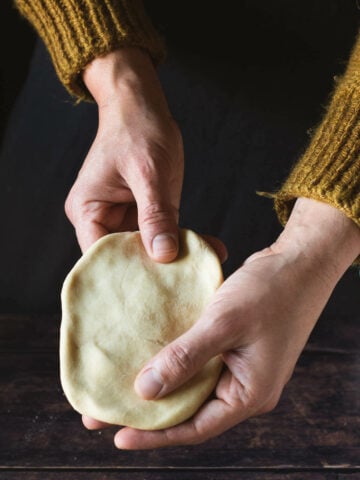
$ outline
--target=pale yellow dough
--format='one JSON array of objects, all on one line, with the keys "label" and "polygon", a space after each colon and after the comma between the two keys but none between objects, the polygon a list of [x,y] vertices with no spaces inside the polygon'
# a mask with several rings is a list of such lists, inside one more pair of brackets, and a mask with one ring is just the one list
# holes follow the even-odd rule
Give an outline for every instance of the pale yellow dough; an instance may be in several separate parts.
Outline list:
[{"label": "pale yellow dough", "polygon": [[110,234],[97,241],[76,264],[65,280],[62,291],[62,319],[60,341],[60,358],[61,382],[67,398],[75,410],[98,420],[114,424],[149,430],[165,428],[180,423],[193,415],[209,395],[216,384],[222,365],[220,357],[212,358],[199,373],[177,390],[164,398],[150,401],[141,399],[134,390],[134,380],[141,368],[163,347],[191,327],[223,280],[221,267],[217,256],[202,238],[190,230],[182,230],[180,236],[180,252],[176,261],[166,264],[156,263],[149,258],[144,249],[139,232]]}]

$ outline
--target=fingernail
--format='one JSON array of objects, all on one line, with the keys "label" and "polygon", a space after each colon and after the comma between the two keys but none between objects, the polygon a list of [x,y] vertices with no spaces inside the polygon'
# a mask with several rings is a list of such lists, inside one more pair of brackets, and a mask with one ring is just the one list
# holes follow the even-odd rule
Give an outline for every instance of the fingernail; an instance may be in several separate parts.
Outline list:
[{"label": "fingernail", "polygon": [[116,448],[120,449],[124,449],[123,445],[121,441],[121,437],[119,435],[119,438],[116,434],[114,438],[114,443],[116,447]]},{"label": "fingernail", "polygon": [[153,239],[152,246],[153,252],[156,256],[160,257],[173,253],[177,250],[177,245],[175,239],[172,235],[168,234],[159,234]]},{"label": "fingernail", "polygon": [[163,386],[160,376],[157,371],[153,368],[148,368],[150,369],[146,370],[136,379],[135,386],[136,391],[144,398],[147,399],[155,398],[158,393],[159,393]]}]

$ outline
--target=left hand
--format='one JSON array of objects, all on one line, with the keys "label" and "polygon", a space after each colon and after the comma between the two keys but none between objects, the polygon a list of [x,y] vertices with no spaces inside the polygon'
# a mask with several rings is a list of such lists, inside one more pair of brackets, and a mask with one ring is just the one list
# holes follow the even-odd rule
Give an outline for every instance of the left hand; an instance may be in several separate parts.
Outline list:
[{"label": "left hand", "polygon": [[[192,328],[157,354],[138,375],[135,385],[137,392],[147,399],[162,397],[175,389],[195,374],[211,358],[221,352],[226,367],[217,385],[214,398],[205,403],[190,420],[168,429],[156,431],[144,431],[125,427],[115,435],[115,444],[120,449],[142,449],[184,444],[196,444],[218,435],[247,418],[267,412],[275,407],[285,385],[290,378],[298,358],[320,314],[339,279],[360,252],[360,231],[356,225],[337,210],[325,204],[306,199],[299,199],[283,233],[272,246],[251,256],[218,290],[200,318]],[[89,428],[100,428],[105,425],[88,418],[83,418],[84,424]],[[161,379],[161,384],[150,381],[150,369],[156,370],[156,379]]]}]

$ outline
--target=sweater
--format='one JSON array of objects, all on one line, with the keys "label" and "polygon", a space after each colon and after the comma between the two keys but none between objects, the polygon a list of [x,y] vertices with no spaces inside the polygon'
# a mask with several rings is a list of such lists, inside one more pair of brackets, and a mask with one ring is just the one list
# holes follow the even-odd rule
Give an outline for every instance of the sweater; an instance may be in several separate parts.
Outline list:
[{"label": "sweater", "polygon": [[[156,65],[165,59],[165,48],[163,40],[152,24],[146,13],[141,0],[15,0],[18,9],[32,24],[42,38],[48,49],[60,80],[70,93],[79,99],[91,99],[80,75],[88,63],[94,58],[126,45],[137,46],[148,51]],[[328,203],[341,211],[360,227],[360,34],[359,32],[343,75],[335,80],[334,88],[321,122],[317,125],[304,153],[300,157],[285,182],[276,193],[269,194],[274,200],[275,210],[282,225],[286,224],[297,197],[305,197]]]}]

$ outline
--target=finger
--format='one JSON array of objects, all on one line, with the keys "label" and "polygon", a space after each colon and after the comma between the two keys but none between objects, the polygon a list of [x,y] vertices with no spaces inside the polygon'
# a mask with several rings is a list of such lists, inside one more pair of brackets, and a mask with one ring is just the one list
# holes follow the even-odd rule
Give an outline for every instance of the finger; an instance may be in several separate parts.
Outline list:
[{"label": "finger", "polygon": [[135,380],[134,387],[138,395],[145,399],[161,398],[184,383],[203,367],[209,360],[227,349],[232,339],[228,336],[219,335],[218,329],[209,327],[212,323],[208,317],[206,322],[200,320],[190,329],[160,351],[139,373]]},{"label": "finger", "polygon": [[107,423],[99,421],[90,417],[83,415],[82,418],[83,425],[88,429],[90,430],[94,430],[106,428],[110,427],[111,425]]},{"label": "finger", "polygon": [[86,217],[76,223],[76,233],[80,247],[83,253],[94,243],[105,235],[116,232],[125,231],[133,231],[138,230],[137,217],[137,209],[135,204],[126,206],[121,204],[110,206],[107,209],[103,208],[101,213],[102,221],[91,220]]},{"label": "finger", "polygon": [[95,222],[80,222],[76,227],[76,234],[82,253],[83,253],[94,243],[99,239],[104,236],[110,233],[102,224]]},{"label": "finger", "polygon": [[170,262],[175,259],[178,253],[179,244],[178,237],[178,205],[172,203],[169,195],[161,192],[150,192],[146,193],[140,190],[134,192],[137,201],[138,213],[138,222],[141,235],[144,246],[149,256],[156,261],[164,263]]},{"label": "finger", "polygon": [[213,236],[209,235],[201,235],[204,240],[210,245],[218,256],[220,260],[221,263],[223,263],[227,260],[228,256],[228,252],[226,247],[224,243],[219,239]]},{"label": "finger", "polygon": [[245,419],[247,415],[245,411],[237,411],[236,407],[232,406],[221,399],[216,399],[204,405],[192,419],[184,423],[168,429],[153,431],[147,431],[134,429],[126,427],[119,431],[115,436],[114,441],[117,448],[122,449],[150,449],[168,446],[196,444],[201,443],[222,433]]}]

